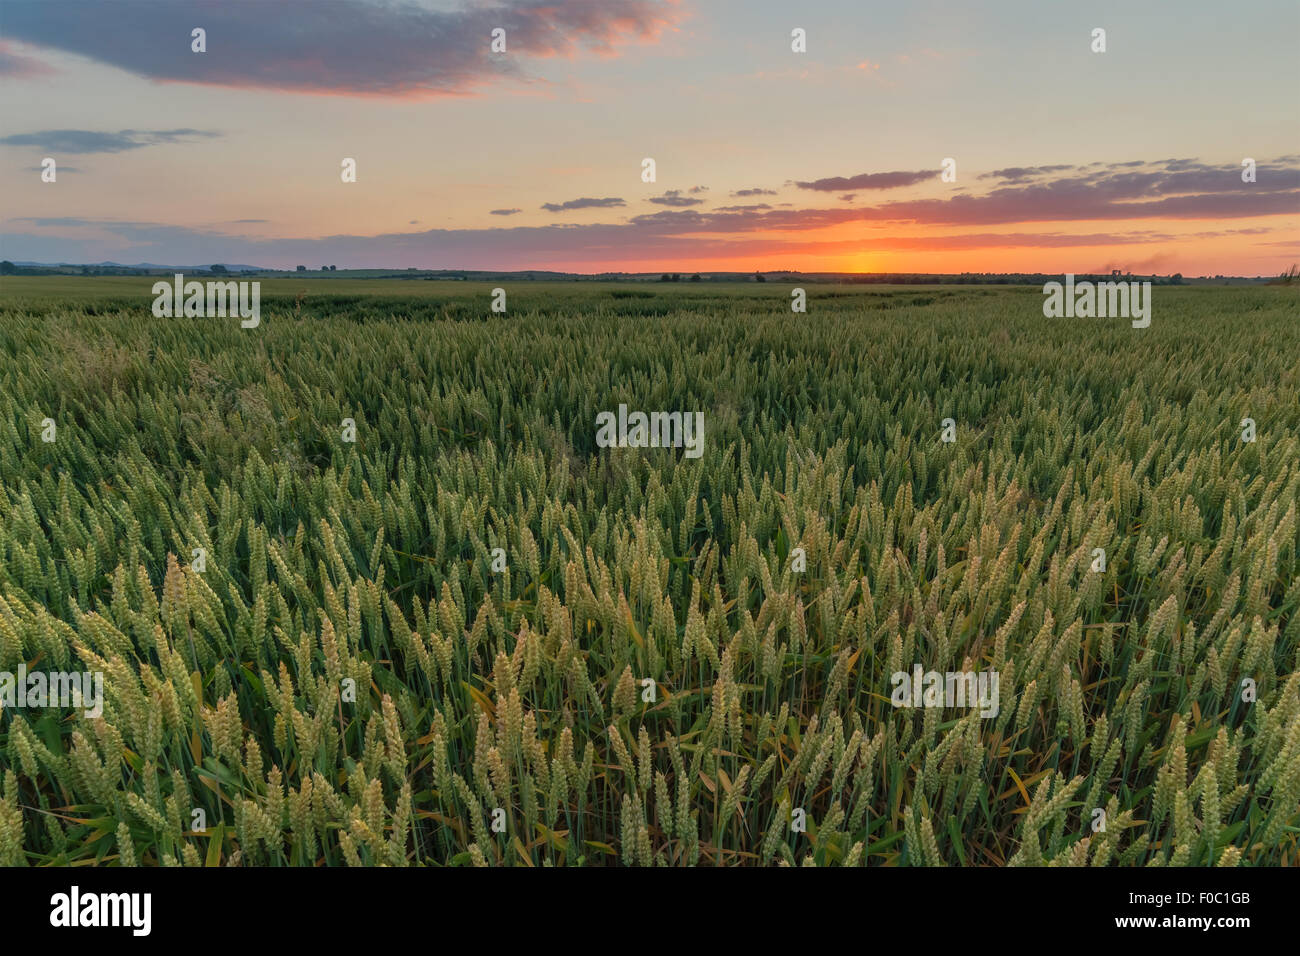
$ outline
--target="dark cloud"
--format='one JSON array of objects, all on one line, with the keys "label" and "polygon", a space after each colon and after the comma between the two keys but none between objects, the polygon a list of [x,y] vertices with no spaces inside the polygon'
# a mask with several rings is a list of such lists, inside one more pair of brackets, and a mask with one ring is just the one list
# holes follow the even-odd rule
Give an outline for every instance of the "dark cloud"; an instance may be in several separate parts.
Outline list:
[{"label": "dark cloud", "polygon": [[849,193],[851,194],[846,194],[839,197],[840,201],[847,202],[852,202],[856,199],[856,194]]},{"label": "dark cloud", "polygon": [[679,190],[669,190],[662,196],[648,198],[650,203],[679,208],[689,207],[704,204],[703,200],[683,196]]},{"label": "dark cloud", "polygon": [[0,144],[14,146],[35,146],[50,154],[60,153],[69,154],[116,153],[150,146],[185,142],[197,138],[213,138],[222,135],[214,131],[183,128],[170,130],[122,130],[117,133],[71,129],[49,130],[31,133],[13,134],[0,138]]},{"label": "dark cloud", "polygon": [[737,205],[717,207],[714,212],[737,212],[763,210],[769,210],[773,208],[770,204],[753,204],[751,205]]},{"label": "dark cloud", "polygon": [[[607,56],[617,44],[632,40],[651,40],[684,17],[681,6],[670,0],[522,0],[458,10],[433,10],[411,3],[377,3],[367,0],[287,0],[217,3],[200,0],[169,0],[165,3],[108,3],[103,0],[61,0],[35,3],[5,1],[4,26],[6,37],[81,55],[151,79],[245,88],[263,88],[320,93],[398,95],[463,93],[504,75],[519,75],[521,57],[571,57],[583,49]],[[508,54],[490,53],[491,30],[505,28]],[[206,53],[191,52],[191,31],[196,25],[206,29]]]},{"label": "dark cloud", "polygon": [[624,199],[614,197],[597,199],[584,197],[560,203],[544,203],[541,208],[551,212],[557,212],[591,208],[609,208],[626,206]]},{"label": "dark cloud", "polygon": [[522,210],[518,208],[503,208],[490,210],[490,215],[499,216],[508,216],[520,213]]},{"label": "dark cloud", "polygon": [[701,185],[691,187],[688,191],[692,194],[696,194],[708,191],[709,187]]},{"label": "dark cloud", "polygon": [[919,171],[896,171],[881,173],[869,173],[846,177],[831,177],[808,182],[797,181],[793,184],[802,189],[820,191],[838,191],[863,189],[872,190],[882,190],[914,185],[939,176],[938,170],[923,170]]},{"label": "dark cloud", "polygon": [[760,188],[750,188],[733,191],[731,195],[736,198],[762,196],[774,196],[778,193],[774,190]]}]

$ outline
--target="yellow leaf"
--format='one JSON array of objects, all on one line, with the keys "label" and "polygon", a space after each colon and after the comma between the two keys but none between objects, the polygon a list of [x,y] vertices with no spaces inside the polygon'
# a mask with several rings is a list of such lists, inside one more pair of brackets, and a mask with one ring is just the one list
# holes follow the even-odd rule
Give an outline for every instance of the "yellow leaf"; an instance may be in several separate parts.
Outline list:
[{"label": "yellow leaf", "polygon": [[1024,785],[1014,770],[1008,767],[1008,771],[1024,799],[1026,804],[1028,806],[1031,802],[1029,795]]},{"label": "yellow leaf", "polygon": [[474,700],[487,716],[492,720],[496,720],[495,709],[491,701],[486,694],[464,681],[460,681],[461,685],[468,691]]},{"label": "yellow leaf", "polygon": [[731,781],[724,770],[719,766],[718,771],[719,780],[721,783],[725,792],[729,795],[732,793],[733,786]]},{"label": "yellow leaf", "polygon": [[630,608],[627,603],[623,601],[623,607],[631,635],[639,647],[643,649],[645,648],[644,640],[637,630]]},{"label": "yellow leaf", "polygon": [[513,844],[522,862],[527,866],[531,868],[535,866],[529,857],[525,848],[519,838],[515,836]]},{"label": "yellow leaf", "polygon": [[212,831],[206,855],[205,866],[210,867],[218,867],[220,864],[225,825],[219,823]]}]

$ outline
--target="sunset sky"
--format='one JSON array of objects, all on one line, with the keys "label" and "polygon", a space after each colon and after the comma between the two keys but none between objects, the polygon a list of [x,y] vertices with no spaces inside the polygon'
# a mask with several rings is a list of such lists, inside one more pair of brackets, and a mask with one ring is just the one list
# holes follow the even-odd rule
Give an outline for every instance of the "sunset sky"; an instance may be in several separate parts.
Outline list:
[{"label": "sunset sky", "polygon": [[[1046,271],[1274,275],[1300,259],[1300,4],[1293,0],[955,3],[818,0],[550,0],[492,3],[354,0],[2,0],[0,21],[0,257],[16,261],[382,267],[604,271]],[[506,29],[507,53],[490,52],[493,28]],[[56,159],[57,182],[41,182],[42,158]],[[357,160],[357,182],[340,181],[343,158]],[[206,29],[206,53],[191,52],[192,28]],[[655,158],[657,182],[642,182],[642,158]],[[792,29],[806,30],[807,53],[792,52]],[[1093,28],[1106,29],[1106,53],[1091,51]],[[941,182],[940,163],[955,158],[957,181]],[[1241,181],[1245,157],[1257,162],[1256,182]]]}]

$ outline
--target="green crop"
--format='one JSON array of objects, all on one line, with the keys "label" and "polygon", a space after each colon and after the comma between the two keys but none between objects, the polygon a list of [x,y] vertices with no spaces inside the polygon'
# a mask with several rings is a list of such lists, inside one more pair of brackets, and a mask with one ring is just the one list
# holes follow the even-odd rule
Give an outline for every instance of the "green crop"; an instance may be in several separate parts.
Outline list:
[{"label": "green crop", "polygon": [[[1125,319],[1044,319],[1037,288],[809,286],[808,314],[793,314],[783,286],[511,285],[507,314],[491,313],[489,285],[266,280],[258,329],[220,318],[154,319],[147,280],[5,279],[0,291],[0,670],[102,672],[103,716],[71,708],[6,707],[0,715],[0,864],[283,865],[1007,865],[1300,864],[1300,528],[1300,298],[1290,288],[1156,288],[1151,328],[1134,330]],[[704,413],[704,451],[596,447],[596,414],[619,407]],[[891,674],[997,671],[1000,708],[894,707]]]}]

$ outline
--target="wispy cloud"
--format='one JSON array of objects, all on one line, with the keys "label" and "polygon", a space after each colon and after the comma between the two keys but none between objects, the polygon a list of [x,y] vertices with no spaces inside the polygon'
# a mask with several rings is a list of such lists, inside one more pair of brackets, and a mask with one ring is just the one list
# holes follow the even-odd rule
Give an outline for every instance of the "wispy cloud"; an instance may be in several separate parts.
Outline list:
[{"label": "wispy cloud", "polygon": [[[1011,167],[992,171],[981,174],[978,178],[982,180],[989,179],[999,179],[1011,182],[1021,182],[1058,172],[1076,168],[1071,165],[1045,165],[1037,167]],[[1140,161],[1135,165],[1141,165]]]},{"label": "wispy cloud", "polygon": [[793,184],[802,189],[832,192],[839,192],[847,190],[880,190],[891,189],[914,185],[936,177],[940,174],[937,170],[898,171],[879,173],[866,173],[848,177],[839,176],[820,179],[811,182],[797,181]]},{"label": "wispy cloud", "polygon": [[649,198],[648,202],[655,204],[672,207],[682,208],[702,205],[704,200],[682,195],[680,190],[669,190],[663,195]]},{"label": "wispy cloud", "polygon": [[591,208],[606,208],[621,207],[626,205],[625,201],[621,198],[612,197],[608,198],[590,198],[584,197],[559,203],[545,203],[540,207],[546,211],[555,212],[567,211]]},{"label": "wispy cloud", "polygon": [[220,132],[185,128],[168,130],[122,130],[118,132],[109,132],[69,129],[47,130],[32,133],[12,134],[0,138],[0,145],[37,147],[49,153],[78,154],[115,153],[151,146],[186,142],[196,139],[221,137]]},{"label": "wispy cloud", "polygon": [[522,212],[522,210],[518,208],[502,208],[490,210],[489,214],[496,216],[510,216]]}]

